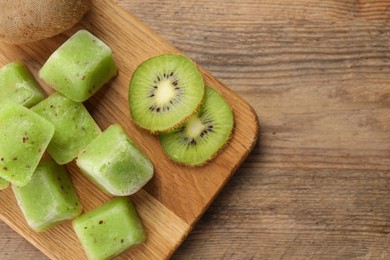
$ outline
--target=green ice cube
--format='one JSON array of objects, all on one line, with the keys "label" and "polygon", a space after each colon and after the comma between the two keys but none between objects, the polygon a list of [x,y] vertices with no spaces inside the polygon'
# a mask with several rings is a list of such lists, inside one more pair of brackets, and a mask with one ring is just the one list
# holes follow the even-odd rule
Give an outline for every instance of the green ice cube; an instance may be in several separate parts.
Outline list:
[{"label": "green ice cube", "polygon": [[48,147],[48,151],[53,158],[57,163],[62,165],[71,161],[96,137],[102,132],[82,103],[75,102],[57,92],[52,95],[32,108],[33,111],[50,121],[55,127],[55,132],[53,138]]},{"label": "green ice cube", "polygon": [[30,107],[38,103],[45,98],[45,94],[38,83],[36,81],[31,74],[23,64],[17,61],[8,64],[0,69],[0,105],[3,105],[8,102],[15,103],[28,107]]},{"label": "green ice cube", "polygon": [[86,147],[81,153],[77,159],[77,164],[85,175],[105,192],[111,195],[118,196],[126,196],[135,193],[151,179],[153,175],[153,166],[149,159],[142,153],[119,125],[112,125]]},{"label": "green ice cube", "polygon": [[1,178],[0,179],[0,190],[6,189],[9,185],[9,184],[10,183],[5,180]]},{"label": "green ice cube", "polygon": [[113,59],[111,49],[104,43],[86,30],[80,30],[70,38],[58,49],[53,53],[41,69],[39,73],[40,77],[47,83],[59,92],[77,102],[82,102],[86,100],[113,77],[117,74],[117,68]]},{"label": "green ice cube", "polygon": [[110,259],[133,246],[144,242],[146,238],[146,234],[144,230],[141,222],[137,215],[136,211],[131,202],[124,198],[116,198],[73,220],[73,227],[89,259],[97,260]]},{"label": "green ice cube", "polygon": [[1,108],[0,113],[0,177],[16,185],[22,186],[28,183],[54,133],[54,126],[44,118],[33,112],[29,109],[17,104],[10,103]]},{"label": "green ice cube", "polygon": [[12,186],[17,201],[30,227],[38,232],[43,231],[61,222],[77,217],[81,212],[81,206],[75,190],[64,167],[56,164],[52,159],[47,161],[44,161],[39,164],[31,180],[28,184],[22,187]]}]

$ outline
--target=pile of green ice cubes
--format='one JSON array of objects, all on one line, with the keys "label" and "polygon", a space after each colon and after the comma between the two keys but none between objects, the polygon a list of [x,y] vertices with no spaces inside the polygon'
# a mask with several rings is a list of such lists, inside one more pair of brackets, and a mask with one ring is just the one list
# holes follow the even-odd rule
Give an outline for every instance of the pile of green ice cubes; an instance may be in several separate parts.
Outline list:
[{"label": "pile of green ice cubes", "polygon": [[[48,97],[25,66],[20,62],[14,62],[0,68],[0,190],[8,187],[10,182],[19,206],[29,226],[37,232],[44,231],[64,221],[73,219],[73,227],[89,259],[109,259],[135,245],[143,243],[146,237],[144,229],[135,209],[127,197],[142,188],[153,177],[153,165],[143,152],[136,145],[119,124],[112,125],[102,132],[82,103],[90,97],[117,74],[118,70],[114,62],[111,49],[104,43],[86,30],[80,30],[55,51],[39,71],[40,78],[57,91]],[[64,165],[74,160],[83,173],[104,192],[110,195],[119,197],[107,202],[95,209],[80,216],[82,207],[75,189]],[[42,159],[46,150],[51,159]]]}]

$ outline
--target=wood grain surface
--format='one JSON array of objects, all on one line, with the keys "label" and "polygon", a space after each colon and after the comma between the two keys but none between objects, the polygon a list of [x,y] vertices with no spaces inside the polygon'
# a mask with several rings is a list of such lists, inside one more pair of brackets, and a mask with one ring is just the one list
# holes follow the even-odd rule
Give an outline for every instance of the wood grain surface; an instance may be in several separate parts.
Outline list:
[{"label": "wood grain surface", "polygon": [[[246,99],[255,109],[262,123],[262,130],[259,143],[175,254],[172,259],[390,259],[390,21],[390,2],[383,0],[295,0],[235,0],[195,1],[151,0],[143,1],[115,0],[124,7]],[[43,255],[3,224],[0,224],[0,259],[46,259]]]}]

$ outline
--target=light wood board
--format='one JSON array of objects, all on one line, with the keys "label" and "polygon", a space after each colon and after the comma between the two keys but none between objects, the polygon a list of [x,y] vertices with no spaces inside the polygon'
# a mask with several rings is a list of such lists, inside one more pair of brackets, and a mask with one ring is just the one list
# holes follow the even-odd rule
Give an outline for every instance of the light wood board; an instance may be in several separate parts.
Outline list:
[{"label": "light wood board", "polygon": [[[130,250],[117,258],[148,259],[159,259],[168,258],[183,240],[229,178],[243,161],[254,146],[259,132],[257,117],[252,108],[241,98],[201,68],[207,84],[220,91],[232,107],[235,115],[235,129],[230,143],[213,161],[201,167],[188,168],[172,163],[163,153],[157,137],[151,135],[135,126],[130,119],[127,101],[128,85],[132,73],[141,62],[148,58],[161,53],[178,53],[176,49],[160,38],[138,20],[109,0],[95,1],[92,9],[76,27],[61,35],[34,43],[18,46],[0,44],[0,66],[17,59],[25,63],[37,78],[37,72],[50,54],[78,29],[85,28],[107,43],[112,48],[116,62],[119,68],[119,75],[84,104],[102,129],[114,123],[120,123],[151,159],[155,167],[155,175],[145,188],[131,197],[147,230],[148,236],[146,243]],[[70,221],[42,233],[35,233],[29,229],[16,203],[11,189],[0,192],[0,218],[49,257],[55,259],[85,259],[86,257],[72,229]],[[67,167],[81,200],[85,212],[91,210],[111,198],[101,192],[82,175],[74,163],[70,163]],[[49,94],[53,91],[41,81],[42,85]]]}]

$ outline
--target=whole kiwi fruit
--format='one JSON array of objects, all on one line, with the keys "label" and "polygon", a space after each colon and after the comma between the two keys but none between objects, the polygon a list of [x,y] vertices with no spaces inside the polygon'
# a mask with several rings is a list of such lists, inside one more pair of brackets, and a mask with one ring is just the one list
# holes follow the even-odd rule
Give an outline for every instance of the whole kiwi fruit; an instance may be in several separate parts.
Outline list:
[{"label": "whole kiwi fruit", "polygon": [[0,16],[0,41],[1,41],[13,44],[20,44],[34,41],[50,37],[58,34],[70,28],[78,22],[82,17],[91,7],[91,0],[22,0],[18,1],[10,0],[0,0],[0,9],[2,14]]}]

